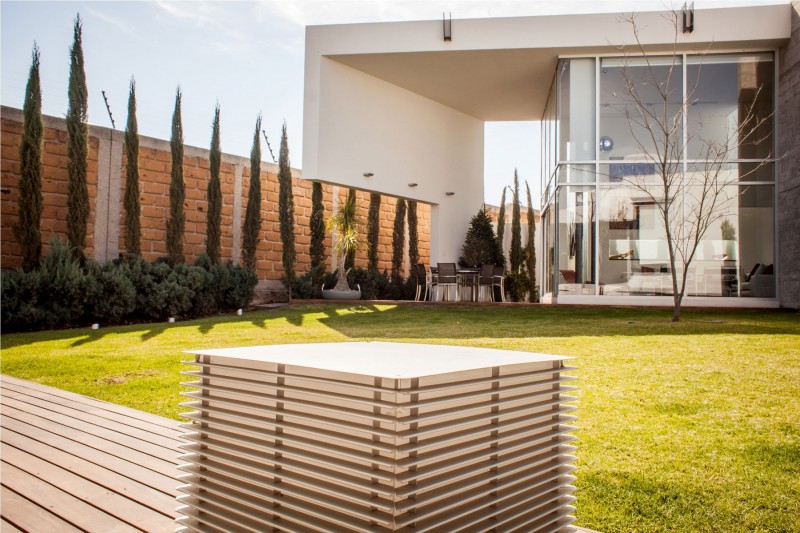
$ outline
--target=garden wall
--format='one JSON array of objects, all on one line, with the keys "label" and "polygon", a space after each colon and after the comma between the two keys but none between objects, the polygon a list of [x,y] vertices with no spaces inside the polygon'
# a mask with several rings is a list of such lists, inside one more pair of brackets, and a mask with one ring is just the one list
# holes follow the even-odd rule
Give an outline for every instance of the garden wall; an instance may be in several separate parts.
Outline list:
[{"label": "garden wall", "polygon": [[[123,202],[125,179],[124,132],[91,125],[89,129],[89,154],[88,177],[90,204],[86,255],[102,262],[114,259],[124,252],[124,209]],[[169,190],[171,155],[168,141],[141,136],[139,157],[142,240],[142,256],[149,261],[166,256],[166,224],[169,214]],[[20,140],[22,131],[22,110],[3,106],[0,113],[2,149],[0,163],[0,242],[3,268],[15,268],[21,264],[21,249],[13,234],[13,226],[17,221]],[[65,119],[45,115],[44,120],[42,240],[46,251],[53,234],[66,242],[67,156],[67,136]],[[241,254],[241,238],[249,186],[250,159],[223,153],[221,169],[222,194],[223,198],[221,249],[222,258],[238,264]],[[192,263],[205,249],[207,186],[209,178],[209,150],[186,145],[184,156],[184,178],[186,187],[184,253],[187,262]],[[257,275],[263,288],[279,288],[283,273],[278,212],[278,165],[261,162],[262,199],[262,235],[257,251]],[[311,182],[302,179],[300,170],[292,169],[295,208],[296,270],[299,276],[310,269],[310,246]],[[379,269],[390,271],[395,199],[384,195],[381,205],[379,247]],[[428,263],[430,251],[430,205],[418,204],[420,261]],[[344,199],[346,189],[323,184],[326,219],[334,204]],[[358,190],[359,212],[366,223],[369,193]],[[357,253],[356,266],[367,267],[366,246]],[[337,266],[331,256],[331,240],[328,234],[326,248],[329,270]],[[410,273],[406,256],[405,275]]]}]

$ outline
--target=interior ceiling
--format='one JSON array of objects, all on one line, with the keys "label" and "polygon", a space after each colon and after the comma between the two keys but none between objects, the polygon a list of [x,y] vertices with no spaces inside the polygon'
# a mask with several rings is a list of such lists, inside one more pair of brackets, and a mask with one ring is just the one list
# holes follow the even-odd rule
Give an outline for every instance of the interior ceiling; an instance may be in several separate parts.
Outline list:
[{"label": "interior ceiling", "polygon": [[453,51],[343,55],[328,56],[332,59],[484,121],[515,121],[540,120],[556,69],[558,52],[552,49],[507,49],[502,50]]}]

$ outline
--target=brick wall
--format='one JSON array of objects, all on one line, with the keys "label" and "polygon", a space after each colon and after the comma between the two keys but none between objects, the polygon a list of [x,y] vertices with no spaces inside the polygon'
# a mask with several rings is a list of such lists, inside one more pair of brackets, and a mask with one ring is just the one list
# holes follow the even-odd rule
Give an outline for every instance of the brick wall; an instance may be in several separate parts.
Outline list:
[{"label": "brick wall", "polygon": [[[124,233],[124,194],[126,167],[123,132],[90,125],[89,179],[90,209],[86,254],[100,261],[110,260],[125,252]],[[171,155],[168,141],[141,136],[139,154],[142,242],[142,256],[151,261],[166,255],[166,224],[169,214],[169,190]],[[0,241],[2,248],[2,268],[15,268],[21,264],[21,251],[11,229],[17,220],[19,165],[19,146],[22,129],[22,113],[18,109],[3,107],[0,122],[1,141],[0,182],[2,189],[0,196]],[[42,234],[46,252],[52,234],[66,241],[67,137],[64,119],[46,116],[43,178],[43,206]],[[221,183],[223,196],[221,250],[222,259],[238,262],[241,256],[241,235],[248,195],[250,163],[248,158],[222,154]],[[186,146],[184,156],[184,178],[186,190],[184,252],[187,262],[192,262],[205,250],[206,194],[209,172],[208,149]],[[262,230],[257,252],[257,274],[263,286],[276,288],[283,274],[278,209],[277,164],[261,162],[262,203]],[[300,170],[293,169],[293,189],[295,208],[296,272],[301,275],[310,269],[309,245],[312,183],[301,178]],[[395,199],[383,195],[380,214],[379,269],[390,270]],[[430,205],[418,204],[420,261],[429,262]],[[346,189],[323,184],[323,201],[327,218],[336,202],[343,201]],[[359,213],[366,224],[369,199],[369,192],[358,191]],[[327,263],[330,269],[337,267],[331,252],[331,240],[328,234],[326,242]],[[367,265],[366,246],[356,255],[356,266]]]},{"label": "brick wall", "polygon": [[778,112],[779,138],[778,154],[780,158],[777,186],[778,268],[779,283],[778,294],[781,306],[800,310],[800,218],[798,207],[800,203],[800,5],[796,1],[792,7],[791,39],[788,45],[781,49],[779,56]]}]

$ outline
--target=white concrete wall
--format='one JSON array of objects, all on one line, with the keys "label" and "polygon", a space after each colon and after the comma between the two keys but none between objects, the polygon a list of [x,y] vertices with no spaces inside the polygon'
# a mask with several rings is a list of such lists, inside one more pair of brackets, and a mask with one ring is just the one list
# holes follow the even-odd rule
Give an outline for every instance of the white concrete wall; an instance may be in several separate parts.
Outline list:
[{"label": "white concrete wall", "polygon": [[[483,203],[483,122],[328,58],[321,58],[319,69],[319,83],[323,90],[317,96],[317,125],[313,128],[306,122],[304,145],[314,156],[304,156],[304,177],[417,200],[432,204],[431,237],[431,263],[457,260],[470,218]],[[408,183],[418,183],[417,187],[409,187]],[[365,177],[363,173],[373,173],[372,177]]]}]

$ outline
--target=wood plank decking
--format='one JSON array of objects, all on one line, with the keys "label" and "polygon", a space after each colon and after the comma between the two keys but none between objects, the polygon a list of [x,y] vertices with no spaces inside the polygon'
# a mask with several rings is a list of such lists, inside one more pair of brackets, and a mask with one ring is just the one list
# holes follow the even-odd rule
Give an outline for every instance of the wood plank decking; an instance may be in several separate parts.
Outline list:
[{"label": "wood plank decking", "polygon": [[[178,449],[180,431],[176,421],[0,374],[0,532],[121,532],[132,531],[161,532],[174,531],[176,500]],[[587,529],[577,528],[577,533],[596,533]]]},{"label": "wood plank decking", "polygon": [[0,530],[56,533],[63,531],[145,531],[149,532],[174,531],[176,498],[179,431],[176,421],[53,388],[5,376],[0,376],[0,491]]}]

